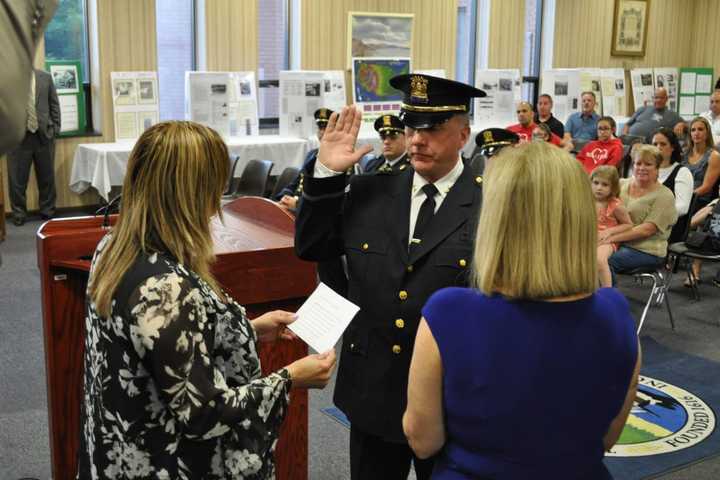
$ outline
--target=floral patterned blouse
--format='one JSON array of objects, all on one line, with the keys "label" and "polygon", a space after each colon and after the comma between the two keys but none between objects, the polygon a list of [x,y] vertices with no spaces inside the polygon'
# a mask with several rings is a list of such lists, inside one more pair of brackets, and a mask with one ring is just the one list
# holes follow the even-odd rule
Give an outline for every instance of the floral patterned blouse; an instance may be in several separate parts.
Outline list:
[{"label": "floral patterned blouse", "polygon": [[[275,473],[273,453],[288,404],[290,381],[285,368],[262,378],[256,346],[256,335],[241,306],[231,300],[224,301],[198,276],[171,259],[159,254],[145,255],[141,254],[122,280],[113,298],[111,318],[101,318],[91,300],[87,303],[85,352],[84,401],[81,414],[81,437],[78,479],[272,479]],[[107,241],[107,235],[97,248],[90,275],[92,281],[95,263]]]}]

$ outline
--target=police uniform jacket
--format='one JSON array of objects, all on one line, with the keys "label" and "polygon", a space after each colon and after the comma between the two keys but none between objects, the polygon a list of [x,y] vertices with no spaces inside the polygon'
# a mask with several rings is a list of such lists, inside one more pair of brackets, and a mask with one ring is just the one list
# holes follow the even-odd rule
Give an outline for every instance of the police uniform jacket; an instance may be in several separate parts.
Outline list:
[{"label": "police uniform jacket", "polygon": [[481,199],[480,177],[474,177],[467,167],[450,190],[428,226],[421,245],[410,255],[408,251],[408,236],[413,170],[408,168],[398,174],[386,173],[352,176],[347,192],[345,175],[327,178],[312,178],[314,163],[307,165],[303,198],[296,221],[296,252],[302,259],[318,261],[346,254],[349,280],[348,298],[361,307],[344,334],[334,398],[335,404],[346,413],[354,427],[393,442],[406,443],[401,422],[406,405],[408,372],[422,307],[431,294],[444,287],[467,285],[474,236]]},{"label": "police uniform jacket", "polygon": [[302,192],[304,180],[304,167],[311,163],[314,165],[314,162],[317,157],[319,150],[316,148],[308,152],[303,162],[303,168],[294,179],[275,196],[274,200],[278,201],[282,199],[282,197],[286,195],[291,196],[300,196]]},{"label": "police uniform jacket", "polygon": [[[385,164],[386,160],[384,155],[380,155],[367,162],[365,169],[363,173],[372,173],[377,171],[381,169]],[[407,168],[411,167],[411,165],[408,154],[404,153],[391,167],[393,173],[399,173]]]}]

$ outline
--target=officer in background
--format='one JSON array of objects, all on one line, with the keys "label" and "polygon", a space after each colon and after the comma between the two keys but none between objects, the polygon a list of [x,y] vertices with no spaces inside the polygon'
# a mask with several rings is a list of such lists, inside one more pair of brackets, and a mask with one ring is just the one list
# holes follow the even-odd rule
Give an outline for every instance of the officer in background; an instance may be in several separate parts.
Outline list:
[{"label": "officer in background", "polygon": [[405,132],[403,123],[397,116],[388,114],[378,117],[374,123],[374,128],[378,133],[382,142],[382,155],[377,157],[373,157],[366,163],[364,168],[361,173],[372,173],[377,171],[398,173],[411,166],[407,152]]},{"label": "officer in background", "polygon": [[511,145],[519,144],[519,136],[515,133],[505,129],[499,128],[489,128],[479,132],[475,138],[476,147],[471,158],[466,161],[466,165],[469,166],[476,175],[481,175],[486,167],[487,161],[505,147]]},{"label": "officer in background", "polygon": [[[302,171],[285,187],[272,199],[278,201],[280,205],[285,207],[292,211],[296,210],[299,199],[302,193],[303,181],[303,175]],[[314,113],[315,121],[318,129],[317,134],[318,140],[321,141],[330,116],[334,112],[326,108],[319,108]],[[317,148],[308,152],[303,162],[303,166],[307,165],[309,162],[314,161],[317,156],[318,150]]]},{"label": "officer in background", "polygon": [[372,147],[354,148],[363,114],[352,105],[331,117],[316,160],[305,167],[305,181],[296,224],[295,249],[300,258],[317,261],[347,256],[349,289],[347,297],[361,308],[344,334],[334,402],[348,417],[351,423],[350,446],[352,480],[406,479],[412,462],[419,480],[430,479],[434,459],[422,460],[414,456],[403,433],[402,417],[406,407],[409,366],[422,307],[431,294],[444,287],[456,285],[467,286],[476,227],[481,200],[481,180],[461,160],[460,152],[470,136],[468,115],[471,98],[485,96],[484,92],[466,84],[421,74],[407,74],[393,77],[389,84],[404,93],[400,117],[405,126],[408,153],[412,167],[396,174],[379,172],[373,175],[354,175],[347,188],[346,171],[360,160]]}]

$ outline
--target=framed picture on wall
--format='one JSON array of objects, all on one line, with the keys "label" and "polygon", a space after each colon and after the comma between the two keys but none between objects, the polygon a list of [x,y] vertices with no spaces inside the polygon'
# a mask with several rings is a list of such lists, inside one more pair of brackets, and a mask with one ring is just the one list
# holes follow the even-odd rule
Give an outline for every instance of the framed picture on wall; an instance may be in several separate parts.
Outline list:
[{"label": "framed picture on wall", "polygon": [[617,56],[644,56],[645,54],[649,8],[650,0],[615,0],[614,6],[613,29],[612,45],[611,54]]},{"label": "framed picture on wall", "polygon": [[358,57],[367,58],[411,58],[413,33],[413,14],[368,13],[364,12],[348,12],[348,55],[347,59],[348,69],[352,64],[352,58]]}]

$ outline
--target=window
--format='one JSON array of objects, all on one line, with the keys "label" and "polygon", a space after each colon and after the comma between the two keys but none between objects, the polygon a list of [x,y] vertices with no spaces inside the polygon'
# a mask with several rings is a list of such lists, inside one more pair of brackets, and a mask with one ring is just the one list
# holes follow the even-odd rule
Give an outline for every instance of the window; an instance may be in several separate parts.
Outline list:
[{"label": "window", "polygon": [[523,67],[522,74],[524,78],[523,89],[522,94],[523,98],[535,105],[539,91],[540,59],[540,54],[542,23],[542,18],[543,0],[526,0],[525,23],[525,38],[523,54]]},{"label": "window", "polygon": [[61,0],[54,16],[48,25],[45,32],[45,60],[70,61],[80,61],[82,65],[82,79],[85,84],[89,83],[90,73],[89,69],[87,13],[85,0]]},{"label": "window", "polygon": [[289,69],[288,38],[288,0],[265,0],[258,3],[258,66],[257,70],[258,86],[258,104],[260,127],[263,133],[275,133],[278,127],[279,109],[279,71]]},{"label": "window", "polygon": [[456,45],[456,65],[455,80],[472,85],[474,83],[476,31],[476,0],[458,0],[457,34]]},{"label": "window", "polygon": [[195,4],[194,0],[156,0],[157,65],[158,72],[160,120],[180,120],[184,118],[185,72],[195,70]]}]

